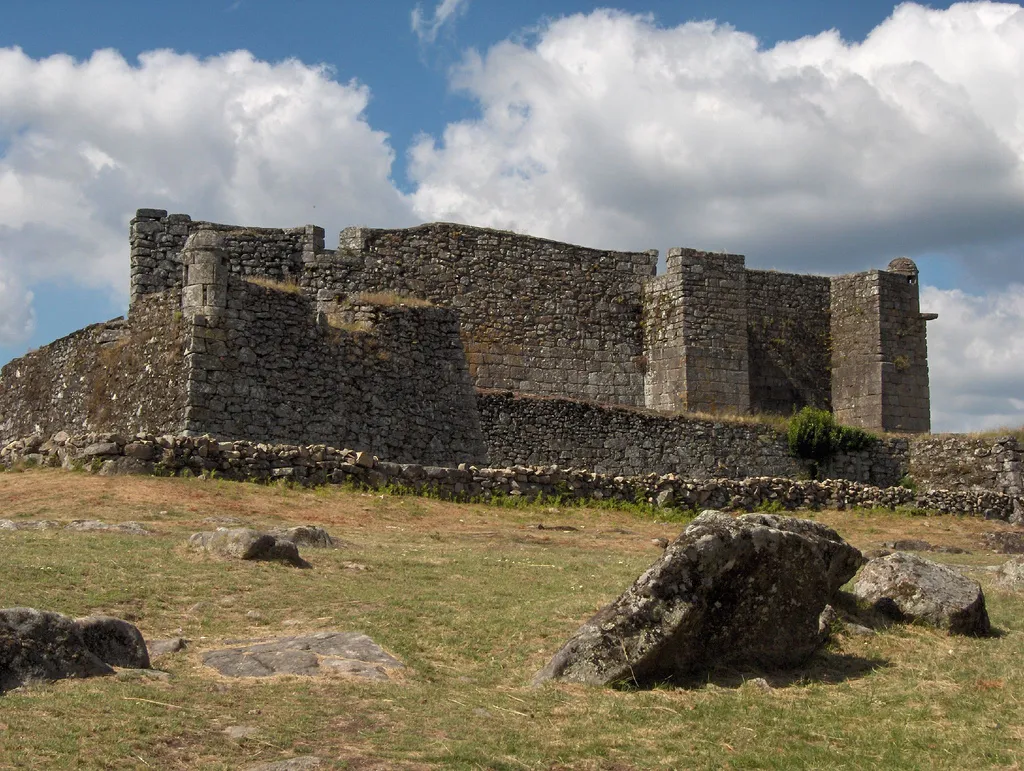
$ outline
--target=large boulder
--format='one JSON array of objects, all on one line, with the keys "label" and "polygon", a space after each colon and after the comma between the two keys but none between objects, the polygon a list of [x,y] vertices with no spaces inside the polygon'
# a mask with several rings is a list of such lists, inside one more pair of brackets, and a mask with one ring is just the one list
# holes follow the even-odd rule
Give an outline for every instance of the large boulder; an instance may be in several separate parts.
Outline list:
[{"label": "large boulder", "polygon": [[29,683],[49,681],[72,677],[84,677],[113,674],[113,666],[148,670],[150,662],[142,636],[136,627],[122,620],[99,616],[75,619],[58,613],[27,608],[0,609],[0,693]]},{"label": "large boulder", "polygon": [[953,569],[912,554],[897,552],[868,562],[853,586],[853,592],[859,599],[872,603],[875,608],[895,619],[922,623],[947,630],[952,634],[983,636],[990,633],[990,624],[985,605],[984,595],[979,584]]},{"label": "large boulder", "polygon": [[806,521],[763,515],[748,515],[737,519],[709,510],[693,521],[662,555],[625,593],[586,622],[535,677],[535,684],[550,679],[601,685],[631,683],[644,684],[686,675],[718,665],[753,666],[764,669],[785,668],[801,665],[825,641],[818,620],[835,589],[851,578],[861,562],[860,553],[828,528]]},{"label": "large boulder", "polygon": [[232,559],[281,561],[300,567],[309,567],[309,563],[302,559],[294,542],[271,534],[244,527],[242,528],[219,528],[214,531],[194,533],[189,540],[189,545],[192,549],[205,551],[211,554]]}]

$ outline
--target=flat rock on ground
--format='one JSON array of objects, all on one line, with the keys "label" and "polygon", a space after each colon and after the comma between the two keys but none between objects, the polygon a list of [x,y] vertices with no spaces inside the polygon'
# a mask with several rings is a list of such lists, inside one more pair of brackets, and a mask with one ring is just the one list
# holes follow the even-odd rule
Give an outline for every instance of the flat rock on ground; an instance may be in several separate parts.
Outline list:
[{"label": "flat rock on ground", "polygon": [[366,635],[348,632],[328,631],[305,636],[287,637],[253,642],[245,645],[208,652],[203,657],[203,663],[228,677],[265,677],[280,674],[316,676],[334,673],[374,680],[389,680],[388,669],[404,669],[404,665],[385,651]]},{"label": "flat rock on ground", "polygon": [[748,515],[735,519],[716,511],[706,511],[689,525],[661,556],[626,592],[583,625],[533,680],[537,683],[552,679],[608,686],[631,682],[643,685],[722,665],[753,666],[769,669],[786,668],[801,664],[825,642],[818,620],[834,591],[853,576],[862,561],[860,553],[831,529],[814,522],[770,515]]},{"label": "flat rock on ground", "polygon": [[245,771],[311,771],[314,769],[328,768],[321,758],[314,756],[304,756],[256,765],[247,767]]},{"label": "flat rock on ground", "polygon": [[279,561],[300,567],[309,567],[309,563],[302,559],[295,543],[266,532],[261,532],[251,528],[219,528],[214,531],[194,533],[189,540],[189,545],[192,549],[204,551],[214,555],[233,559],[248,560]]},{"label": "flat rock on ground", "polygon": [[887,556],[872,560],[865,566],[853,587],[853,593],[860,599],[871,603],[880,611],[896,619],[923,623],[947,630],[952,634],[983,636],[990,633],[990,625],[980,585],[953,569],[912,554],[896,552]]},{"label": "flat rock on ground", "polygon": [[122,620],[101,615],[75,619],[58,613],[27,608],[0,609],[0,693],[22,685],[74,677],[85,677],[114,674],[114,666],[148,670],[150,663],[144,639],[136,626]]}]

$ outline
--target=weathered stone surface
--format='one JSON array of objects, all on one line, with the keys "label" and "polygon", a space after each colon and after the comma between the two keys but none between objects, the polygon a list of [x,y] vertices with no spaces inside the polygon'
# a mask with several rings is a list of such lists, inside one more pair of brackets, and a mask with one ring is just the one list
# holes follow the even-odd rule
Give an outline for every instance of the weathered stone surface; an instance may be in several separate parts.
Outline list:
[{"label": "weathered stone surface", "polygon": [[189,540],[189,546],[196,550],[201,550],[218,556],[242,560],[281,561],[300,567],[308,567],[309,563],[302,559],[295,543],[251,528],[219,528],[214,531],[194,533]]},{"label": "weathered stone surface", "polygon": [[996,572],[996,583],[1003,588],[1013,590],[1019,590],[1024,589],[1024,556],[1016,556],[999,566]]},{"label": "weathered stone surface", "polygon": [[210,652],[203,655],[203,663],[230,677],[264,677],[280,674],[316,676],[334,672],[365,679],[388,680],[387,669],[403,669],[404,665],[385,651],[366,635],[337,631],[254,642],[243,647],[234,647]]},{"label": "weathered stone surface", "polygon": [[286,528],[271,529],[270,534],[281,540],[291,541],[297,546],[319,548],[335,548],[339,545],[324,528],[313,525],[304,525]]},{"label": "weathered stone surface", "polygon": [[113,666],[137,669],[150,669],[150,661],[146,643],[139,629],[127,621],[107,616],[90,616],[75,620],[81,632],[86,647],[106,663]]},{"label": "weathered stone surface", "polygon": [[919,622],[947,630],[952,634],[982,636],[990,633],[990,624],[981,587],[974,581],[947,567],[912,554],[897,552],[872,561],[865,566],[854,585],[853,592],[858,598],[873,603],[877,609],[897,619]]},{"label": "weathered stone surface", "polygon": [[150,665],[142,637],[137,628],[126,622],[108,617],[92,617],[76,620],[58,613],[27,608],[0,609],[0,693],[25,684],[75,677],[84,677],[113,674],[112,665],[146,670]]},{"label": "weathered stone surface", "polygon": [[854,576],[859,568],[865,563],[860,551],[846,542],[835,530],[817,522],[805,519],[768,514],[749,514],[737,518],[740,522],[764,526],[795,533],[808,539],[818,552],[826,567],[830,596]]},{"label": "weathered stone surface", "polygon": [[[583,625],[535,678],[536,683],[552,679],[593,684],[648,683],[719,665],[783,668],[801,664],[821,645],[820,618],[835,584],[844,582],[857,561],[830,536],[822,538],[814,525],[757,516],[733,519],[719,512],[707,511],[691,523],[654,564],[625,593]],[[768,521],[788,529],[769,526]]]}]

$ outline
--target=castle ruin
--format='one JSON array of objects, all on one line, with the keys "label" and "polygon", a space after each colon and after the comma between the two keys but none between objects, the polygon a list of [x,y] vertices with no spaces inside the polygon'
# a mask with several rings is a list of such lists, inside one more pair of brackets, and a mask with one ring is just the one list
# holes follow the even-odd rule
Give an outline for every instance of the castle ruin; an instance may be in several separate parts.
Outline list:
[{"label": "castle ruin", "polygon": [[790,413],[806,405],[832,410],[842,423],[886,431],[928,432],[929,402],[925,324],[930,315],[920,313],[916,266],[902,257],[886,269],[828,278],[746,269],[743,256],[671,248],[663,275],[656,275],[657,251],[603,251],[500,231],[439,222],[405,229],[345,228],[336,250],[325,249],[322,228],[265,229],[218,225],[159,210],[140,209],[130,224],[131,296],[127,319],[95,325],[6,365],[0,374],[0,445],[17,437],[58,431],[107,430],[198,434],[300,444],[324,444],[372,449],[390,460],[433,463],[487,460],[488,448],[476,401],[490,389],[673,413],[698,411],[711,414]]}]

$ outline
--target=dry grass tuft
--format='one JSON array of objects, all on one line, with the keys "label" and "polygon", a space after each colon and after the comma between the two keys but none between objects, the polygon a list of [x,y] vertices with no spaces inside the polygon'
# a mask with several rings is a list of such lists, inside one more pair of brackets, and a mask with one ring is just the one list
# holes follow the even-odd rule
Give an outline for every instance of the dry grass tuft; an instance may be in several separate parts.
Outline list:
[{"label": "dry grass tuft", "polygon": [[248,283],[268,289],[281,292],[293,294],[302,294],[302,289],[296,280],[289,280],[283,281],[261,276],[246,276],[242,279]]},{"label": "dry grass tuft", "polygon": [[393,292],[366,292],[356,295],[353,299],[354,304],[365,304],[389,307],[397,306],[416,307],[433,307],[433,303],[428,300],[414,297]]}]

